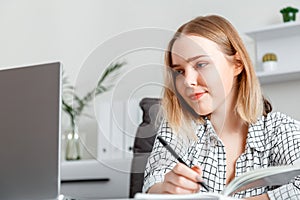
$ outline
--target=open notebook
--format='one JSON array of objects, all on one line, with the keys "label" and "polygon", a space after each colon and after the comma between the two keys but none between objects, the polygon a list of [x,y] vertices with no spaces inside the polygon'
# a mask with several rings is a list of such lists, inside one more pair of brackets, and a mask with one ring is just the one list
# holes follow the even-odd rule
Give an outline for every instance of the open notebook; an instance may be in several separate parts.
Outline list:
[{"label": "open notebook", "polygon": [[1,93],[0,104],[0,158],[1,162],[0,167],[0,199],[28,199],[32,200],[55,199],[59,199],[60,175],[60,118],[61,102],[60,98],[61,78],[61,64],[57,62],[55,63],[41,64],[32,66],[18,67],[8,69],[0,70],[0,89]]},{"label": "open notebook", "polygon": [[266,168],[262,168],[250,171],[236,178],[225,187],[221,194],[209,193],[199,193],[186,195],[152,194],[147,194],[139,193],[135,195],[135,199],[207,199],[211,200],[216,199],[232,199],[228,197],[237,192],[251,188],[266,186],[283,185],[291,181],[295,177],[300,174],[300,164],[298,163],[293,166],[277,166]]},{"label": "open notebook", "polygon": [[214,193],[203,193],[185,194],[181,194],[183,195],[177,194],[151,194],[137,193],[134,198],[137,199],[149,200],[154,199],[169,200],[173,199],[190,200],[202,200],[200,199],[207,200],[235,200],[236,198],[231,197],[227,197],[223,195]]}]

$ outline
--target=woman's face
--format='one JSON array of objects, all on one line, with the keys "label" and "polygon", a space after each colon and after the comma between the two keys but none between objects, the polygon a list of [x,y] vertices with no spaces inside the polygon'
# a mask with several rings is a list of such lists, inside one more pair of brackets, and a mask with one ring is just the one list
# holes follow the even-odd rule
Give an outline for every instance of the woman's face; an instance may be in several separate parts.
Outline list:
[{"label": "woman's face", "polygon": [[242,68],[234,64],[233,60],[234,56],[230,57],[222,53],[217,44],[208,39],[197,36],[185,36],[177,39],[174,44],[172,50],[172,64],[171,68],[175,71],[175,86],[178,92],[192,109],[199,115],[205,116],[220,111],[225,111],[225,106],[232,105],[233,100],[235,97],[233,87],[235,81],[235,77],[241,72]]}]

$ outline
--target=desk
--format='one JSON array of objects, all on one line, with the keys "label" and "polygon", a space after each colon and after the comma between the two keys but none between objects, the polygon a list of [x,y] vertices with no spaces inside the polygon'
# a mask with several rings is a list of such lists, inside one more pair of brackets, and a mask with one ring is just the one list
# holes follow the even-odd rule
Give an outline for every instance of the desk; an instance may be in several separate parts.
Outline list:
[{"label": "desk", "polygon": [[129,195],[129,188],[131,160],[130,157],[126,159],[108,160],[102,161],[92,160],[70,161],[63,161],[61,164],[61,194],[72,197],[76,197],[79,199],[98,199],[109,198],[107,199],[116,198],[127,198]]}]

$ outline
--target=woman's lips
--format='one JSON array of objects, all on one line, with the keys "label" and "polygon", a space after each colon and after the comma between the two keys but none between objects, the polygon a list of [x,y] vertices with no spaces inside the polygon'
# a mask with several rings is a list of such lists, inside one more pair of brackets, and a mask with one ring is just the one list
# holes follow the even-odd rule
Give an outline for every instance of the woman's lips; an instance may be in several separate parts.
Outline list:
[{"label": "woman's lips", "polygon": [[204,92],[198,92],[200,93],[195,93],[189,96],[190,99],[193,100],[198,100],[206,93]]}]

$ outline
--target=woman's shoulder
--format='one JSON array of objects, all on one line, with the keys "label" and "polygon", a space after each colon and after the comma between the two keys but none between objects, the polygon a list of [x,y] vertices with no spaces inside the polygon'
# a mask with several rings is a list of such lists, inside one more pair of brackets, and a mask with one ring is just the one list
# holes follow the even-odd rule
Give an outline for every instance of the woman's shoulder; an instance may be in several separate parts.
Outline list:
[{"label": "woman's shoulder", "polygon": [[274,126],[278,125],[293,124],[299,125],[299,121],[298,121],[294,119],[290,116],[284,113],[280,112],[276,111],[278,112],[272,112],[268,113],[266,117],[263,117],[263,120],[268,124],[273,124]]},{"label": "woman's shoulder", "polygon": [[272,112],[266,115],[268,116],[263,116],[258,119],[256,123],[249,125],[249,139],[248,141],[249,145],[254,147],[259,150],[264,151],[273,147],[284,141],[288,138],[300,138],[300,127],[296,120],[286,114],[279,112]]},{"label": "woman's shoulder", "polygon": [[265,128],[274,134],[279,133],[285,133],[297,131],[299,132],[300,130],[300,122],[294,119],[290,116],[284,113],[280,112],[270,112],[272,113],[268,113],[268,115],[262,118]]},{"label": "woman's shoulder", "polygon": [[163,137],[170,138],[171,140],[180,141],[180,142],[189,144],[192,142],[194,142],[193,135],[191,132],[193,132],[193,125],[185,127],[186,126],[182,126],[178,129],[174,129],[170,123],[165,119],[163,119],[158,130],[157,134]]}]

